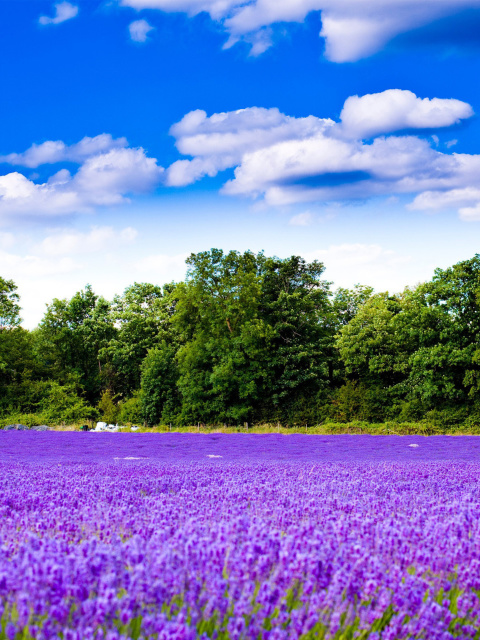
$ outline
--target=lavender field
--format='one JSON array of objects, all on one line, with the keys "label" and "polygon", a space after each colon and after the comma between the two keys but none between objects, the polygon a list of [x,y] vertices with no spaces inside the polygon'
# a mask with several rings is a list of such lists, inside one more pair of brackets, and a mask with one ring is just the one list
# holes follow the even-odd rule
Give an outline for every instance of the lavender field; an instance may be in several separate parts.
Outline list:
[{"label": "lavender field", "polygon": [[150,638],[188,640],[198,638],[270,640],[328,638],[374,640],[480,638],[480,438],[416,437],[147,434],[43,433],[0,432],[0,638],[85,640],[90,639]]}]

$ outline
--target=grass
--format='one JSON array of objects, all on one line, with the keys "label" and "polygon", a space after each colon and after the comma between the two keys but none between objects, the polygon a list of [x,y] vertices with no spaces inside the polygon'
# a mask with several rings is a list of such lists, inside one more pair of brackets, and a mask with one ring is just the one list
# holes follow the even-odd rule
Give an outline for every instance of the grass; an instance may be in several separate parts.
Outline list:
[{"label": "grass", "polygon": [[[164,424],[151,427],[142,426],[136,433],[201,433],[205,434],[214,433],[251,433],[258,434],[277,433],[285,435],[298,434],[321,435],[338,435],[342,434],[357,435],[421,435],[425,436],[434,435],[480,435],[480,423],[471,422],[464,424],[441,424],[428,420],[412,422],[387,421],[380,423],[371,423],[364,421],[336,422],[331,419],[321,423],[308,425],[304,424],[284,425],[277,423],[261,423],[249,425],[248,429],[245,425],[207,424],[200,423],[196,425],[180,426]],[[51,421],[43,421],[41,415],[33,414],[22,414],[0,419],[0,428],[5,424],[20,423],[29,427],[40,424],[46,424],[56,431],[78,431],[84,423],[93,428],[97,422],[90,420],[67,423],[63,422],[56,424]],[[131,423],[121,430],[130,432]]]},{"label": "grass", "polygon": [[[300,434],[317,435],[418,435],[426,436],[435,435],[480,435],[480,425],[466,426],[461,425],[444,427],[425,422],[396,422],[372,423],[356,421],[346,423],[330,422],[314,425],[301,425],[283,426],[279,424],[263,423],[252,425],[247,428],[242,425],[229,425],[223,424],[179,426],[159,425],[152,427],[142,427],[135,433],[198,433],[202,434],[223,433],[227,434],[239,433],[262,434],[276,433],[284,435]],[[57,431],[74,431],[80,429],[81,424],[74,424],[70,425],[51,425]],[[130,432],[130,424],[120,431],[123,432]]]}]

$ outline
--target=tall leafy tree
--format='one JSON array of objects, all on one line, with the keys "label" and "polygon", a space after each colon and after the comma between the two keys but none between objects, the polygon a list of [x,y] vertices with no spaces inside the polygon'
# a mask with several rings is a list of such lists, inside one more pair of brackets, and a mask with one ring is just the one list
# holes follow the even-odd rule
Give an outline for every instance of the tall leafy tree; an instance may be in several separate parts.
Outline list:
[{"label": "tall leafy tree", "polygon": [[273,415],[284,420],[293,420],[303,414],[305,419],[312,418],[311,411],[305,411],[308,405],[315,406],[317,394],[326,390],[331,368],[333,338],[331,313],[329,283],[321,279],[325,266],[317,261],[309,263],[296,255],[286,259],[269,258],[264,261],[262,272],[261,316],[273,332],[265,362]]},{"label": "tall leafy tree", "polygon": [[365,387],[383,389],[386,407],[390,401],[393,412],[396,408],[404,417],[419,418],[434,410],[453,414],[475,410],[480,413],[480,255],[444,270],[437,269],[432,280],[422,284],[412,290],[406,289],[401,296],[375,295],[360,307],[356,315],[339,332],[337,346],[350,379],[361,383]]},{"label": "tall leafy tree", "polygon": [[178,384],[181,393],[184,420],[234,421],[281,418],[292,419],[309,393],[314,395],[325,386],[328,368],[328,348],[333,337],[329,324],[328,284],[320,280],[324,267],[316,262],[309,265],[302,258],[294,257],[283,260],[249,252],[241,253],[233,251],[226,254],[216,248],[208,252],[191,255],[187,262],[190,267],[185,283],[178,286],[175,292],[177,303],[173,321],[181,337],[182,344],[177,355],[180,376]]},{"label": "tall leafy tree", "polygon": [[16,284],[11,280],[6,280],[0,277],[0,330],[9,329],[19,326],[21,322],[19,301],[20,299]]},{"label": "tall leafy tree", "polygon": [[432,280],[420,286],[415,290],[412,301],[414,305],[409,315],[408,325],[412,333],[416,333],[418,337],[418,349],[412,354],[409,381],[409,396],[420,399],[424,409],[462,404],[466,405],[480,402],[480,257],[477,253],[472,259],[460,262],[445,270],[436,269]]},{"label": "tall leafy tree", "polygon": [[365,303],[358,308],[357,312],[348,323],[341,327],[338,334],[336,344],[348,375],[351,379],[370,384],[390,386],[400,380],[396,374],[404,368],[399,363],[402,359],[403,347],[400,343],[395,320],[396,316],[402,311],[401,299],[397,296],[392,296],[387,293],[380,293],[371,296]]},{"label": "tall leafy tree", "polygon": [[14,403],[15,390],[23,379],[38,375],[38,364],[35,358],[33,346],[33,340],[31,334],[20,326],[21,321],[20,314],[21,309],[19,303],[20,299],[16,284],[11,280],[6,280],[0,277],[0,388],[1,404],[5,405]]},{"label": "tall leafy tree", "polygon": [[156,347],[151,349],[142,363],[141,372],[141,393],[140,398],[143,417],[147,424],[152,425],[163,423],[176,423],[181,410],[181,400],[177,385],[179,374],[176,360],[177,344],[164,341]]},{"label": "tall leafy tree", "polygon": [[114,336],[116,332],[110,313],[110,304],[103,298],[96,295],[89,284],[83,290],[78,292],[69,300],[54,299],[48,307],[36,333],[38,351],[45,364],[50,368],[51,373],[62,383],[75,378],[85,392],[88,399],[93,403],[98,399],[102,383],[102,364],[100,352]]},{"label": "tall leafy tree", "polygon": [[[127,288],[122,296],[115,296],[111,309],[110,318],[116,330],[113,336],[102,350],[101,356],[107,368],[108,385],[115,394],[119,394],[123,397],[127,397],[140,388],[141,376],[141,365],[149,350],[157,346],[168,333],[170,328],[169,320],[171,311],[169,298],[165,296],[162,287],[147,283],[135,283]],[[171,289],[167,285],[166,292]]]},{"label": "tall leafy tree", "polygon": [[179,366],[179,388],[182,396],[183,419],[188,420],[216,421],[220,420],[233,421],[249,420],[258,399],[262,394],[266,373],[261,355],[269,338],[269,329],[258,313],[261,290],[261,266],[265,259],[250,252],[242,254],[233,251],[225,255],[221,250],[214,249],[209,252],[193,254],[186,260],[189,267],[186,282],[179,284],[175,291],[176,303],[175,313],[172,319],[182,343],[177,355]]}]

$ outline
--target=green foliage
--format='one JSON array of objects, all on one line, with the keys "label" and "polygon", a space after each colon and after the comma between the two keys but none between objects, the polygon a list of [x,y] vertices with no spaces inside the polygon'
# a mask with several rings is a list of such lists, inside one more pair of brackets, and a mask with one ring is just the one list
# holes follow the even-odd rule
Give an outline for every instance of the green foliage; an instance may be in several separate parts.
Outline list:
[{"label": "green foliage", "polygon": [[264,258],[247,251],[244,255],[234,252],[224,255],[222,251],[214,249],[210,252],[191,255],[186,261],[190,268],[186,280],[175,289],[176,306],[173,322],[178,333],[181,345],[177,354],[179,377],[178,385],[182,399],[182,419],[207,422],[216,420],[235,421],[248,420],[253,411],[253,405],[262,393],[265,373],[261,360],[269,339],[268,328],[259,316],[258,310],[261,287],[260,264]]},{"label": "green foliage", "polygon": [[49,381],[48,391],[39,404],[39,408],[48,423],[54,423],[58,420],[68,423],[72,423],[87,419],[93,419],[98,415],[94,408],[89,405],[82,397],[79,397],[76,386],[72,384],[61,385],[53,381]]},{"label": "green foliage", "polygon": [[6,280],[0,277],[0,332],[9,329],[19,326],[21,320],[20,315],[19,296],[17,292],[17,287],[12,280]]},{"label": "green foliage", "polygon": [[376,386],[369,386],[353,381],[348,381],[333,393],[332,406],[330,413],[331,418],[340,422],[349,422],[353,420],[358,420],[373,423],[377,423],[381,422],[385,419],[386,415],[385,407],[388,406],[389,399],[386,391],[380,387]]},{"label": "green foliage", "polygon": [[320,279],[325,265],[316,261],[309,264],[299,257],[293,256],[284,260],[272,258],[266,260],[263,274],[261,306],[265,320],[271,330],[273,335],[269,345],[269,352],[264,355],[269,386],[268,391],[271,395],[275,414],[281,419],[285,419],[293,406],[300,404],[307,399],[311,400],[327,388],[333,366],[332,357],[333,338],[329,283]]},{"label": "green foliage", "polygon": [[178,285],[175,291],[176,305],[172,320],[178,332],[181,345],[177,353],[179,377],[178,386],[182,400],[182,420],[241,422],[267,418],[292,419],[292,408],[315,395],[327,385],[329,352],[334,337],[329,322],[328,284],[319,279],[325,267],[317,262],[308,264],[298,256],[283,260],[249,252],[243,254],[233,251],[227,254],[214,249],[209,252],[191,255],[187,262],[190,266],[186,282]]},{"label": "green foliage", "polygon": [[176,349],[174,345],[169,345],[164,340],[159,347],[149,351],[142,364],[141,383],[141,415],[148,425],[175,422],[181,407],[179,391],[177,387],[178,375],[178,369],[176,359]]},{"label": "green foliage", "polygon": [[116,330],[108,342],[101,347],[100,354],[101,359],[107,364],[105,382],[110,389],[124,398],[132,394],[135,390],[140,388],[141,365],[149,350],[157,345],[169,330],[164,327],[169,325],[169,299],[165,297],[161,287],[146,283],[136,283],[126,289],[122,296],[115,296],[111,309],[110,320]]},{"label": "green foliage", "polygon": [[284,259],[252,253],[214,249],[189,256],[186,281],[164,286],[136,282],[110,303],[95,294],[89,285],[68,300],[53,299],[38,328],[30,332],[20,328],[19,299],[15,283],[0,278],[0,416],[40,415],[59,422],[103,416],[107,422],[186,425],[195,423],[239,425],[265,422],[306,426],[330,419],[347,425],[353,422],[420,424],[433,433],[465,428],[480,429],[480,255],[443,270],[437,269],[432,280],[399,294],[375,293],[366,285],[330,292],[330,283],[322,280],[324,265],[294,256]]},{"label": "green foliage", "polygon": [[356,284],[353,289],[339,288],[335,291],[332,301],[334,316],[338,328],[347,324],[352,321],[357,314],[359,309],[372,295],[374,291],[372,287]]},{"label": "green foliage", "polygon": [[78,394],[78,389],[74,383],[62,385],[52,380],[37,381],[25,379],[19,384],[8,387],[0,405],[0,414],[4,423],[18,422],[30,426],[34,424],[59,424],[63,422],[69,424],[91,419],[95,419],[98,415],[97,411]]},{"label": "green foliage", "polygon": [[0,390],[4,389],[7,384],[18,383],[23,379],[41,374],[41,368],[35,356],[34,349],[34,338],[32,334],[20,327],[15,327],[10,329],[0,330]]},{"label": "green foliage", "polygon": [[134,424],[139,424],[143,422],[143,414],[141,400],[138,393],[130,398],[120,403],[120,412],[118,418],[118,420],[121,425]]},{"label": "green foliage", "polygon": [[117,396],[113,396],[110,390],[103,391],[103,393],[99,402],[97,406],[103,421],[112,424],[117,424],[120,415],[121,409],[120,405],[115,401]]},{"label": "green foliage", "polygon": [[112,338],[116,331],[110,313],[110,304],[105,300],[94,293],[88,284],[83,291],[78,292],[69,300],[54,299],[48,307],[44,317],[35,334],[38,358],[49,371],[50,375],[62,383],[72,374],[77,377],[89,401],[93,403],[99,396],[101,385],[102,364],[100,358],[100,352]]},{"label": "green foliage", "polygon": [[396,326],[396,317],[402,310],[401,298],[394,296],[389,296],[387,292],[371,296],[364,304],[360,306],[355,316],[339,330],[336,345],[345,366],[346,372],[356,380],[361,380],[367,384],[384,385],[391,386],[402,379],[402,374],[405,369],[404,352],[406,346],[400,343],[400,336]]}]

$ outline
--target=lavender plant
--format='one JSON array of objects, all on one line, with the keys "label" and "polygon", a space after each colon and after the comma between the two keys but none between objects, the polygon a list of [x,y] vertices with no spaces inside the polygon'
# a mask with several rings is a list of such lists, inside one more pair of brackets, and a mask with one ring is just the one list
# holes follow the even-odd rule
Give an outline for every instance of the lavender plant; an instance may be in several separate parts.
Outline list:
[{"label": "lavender plant", "polygon": [[475,439],[336,437],[229,436],[27,433],[0,433],[0,640],[118,640],[122,639],[303,640],[378,640],[480,638],[480,472]]}]

